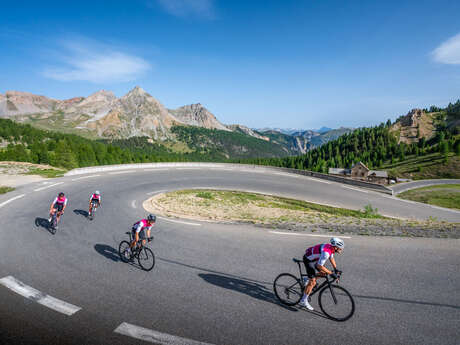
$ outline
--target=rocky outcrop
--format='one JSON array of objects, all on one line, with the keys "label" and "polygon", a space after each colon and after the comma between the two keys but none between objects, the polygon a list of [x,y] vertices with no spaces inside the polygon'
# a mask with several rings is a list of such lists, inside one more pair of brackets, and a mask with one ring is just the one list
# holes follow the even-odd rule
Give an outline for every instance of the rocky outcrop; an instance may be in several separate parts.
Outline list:
[{"label": "rocky outcrop", "polygon": [[432,113],[427,113],[420,109],[413,109],[406,115],[399,118],[391,127],[391,131],[398,136],[398,141],[403,142],[408,144],[412,143],[417,142],[422,138],[429,139],[434,136],[435,132],[435,126],[433,122],[433,117]]},{"label": "rocky outcrop", "polygon": [[46,113],[55,110],[59,101],[42,96],[25,92],[13,91],[7,91],[4,96],[0,94],[0,117],[9,117],[17,115],[37,113]]},{"label": "rocky outcrop", "polygon": [[181,107],[174,110],[169,110],[170,113],[177,119],[183,123],[189,125],[202,127],[210,129],[217,129],[221,130],[230,131],[227,127],[218,121],[216,117],[203,106],[199,103]]}]

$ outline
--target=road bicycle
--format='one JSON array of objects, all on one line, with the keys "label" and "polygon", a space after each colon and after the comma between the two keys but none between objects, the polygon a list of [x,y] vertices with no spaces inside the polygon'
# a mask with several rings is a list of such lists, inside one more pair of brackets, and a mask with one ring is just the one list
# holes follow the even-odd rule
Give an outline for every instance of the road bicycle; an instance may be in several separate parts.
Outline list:
[{"label": "road bicycle", "polygon": [[[155,256],[153,252],[150,248],[144,246],[142,240],[139,240],[134,248],[129,251],[128,250],[132,241],[132,232],[126,232],[129,236],[130,241],[121,241],[119,245],[119,255],[121,260],[126,263],[134,260],[136,257],[140,266],[143,270],[148,271],[152,270],[155,264]],[[153,240],[153,237],[151,237],[146,240]]]},{"label": "road bicycle", "polygon": [[[321,285],[317,282],[309,297],[310,298],[318,292],[318,301],[320,308],[325,315],[329,318],[336,321],[345,321],[353,316],[355,309],[355,303],[351,294],[344,288],[338,285],[340,274],[336,279],[329,276],[319,277],[326,279]],[[300,278],[288,273],[283,273],[277,276],[273,284],[275,294],[281,303],[289,306],[293,306],[300,302],[304,292],[305,286],[305,282],[308,278],[307,274],[302,273],[302,269],[303,261],[295,258],[292,259],[298,265]]]},{"label": "road bicycle", "polygon": [[98,202],[94,201],[92,201],[91,204],[92,208],[91,206],[91,211],[88,211],[88,216],[90,220],[93,220],[95,217],[96,211],[99,206]]},{"label": "road bicycle", "polygon": [[58,219],[57,221],[58,212],[61,213],[61,217],[62,215],[63,214],[59,211],[55,211],[51,217],[51,221],[49,223],[49,229],[52,234],[55,234],[57,230],[58,226]]}]

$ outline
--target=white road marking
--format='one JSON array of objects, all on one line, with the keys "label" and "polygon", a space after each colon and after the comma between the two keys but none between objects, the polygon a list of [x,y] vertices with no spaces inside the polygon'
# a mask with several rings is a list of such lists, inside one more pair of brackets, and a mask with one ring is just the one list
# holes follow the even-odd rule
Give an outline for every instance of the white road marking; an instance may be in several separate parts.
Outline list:
[{"label": "white road marking", "polygon": [[48,185],[44,187],[38,188],[34,190],[36,192],[46,189],[59,185],[63,184],[65,182],[60,182],[56,183],[53,184],[49,185]]},{"label": "white road marking", "polygon": [[152,168],[150,169],[143,169],[143,171],[164,171],[169,170],[171,169],[161,168]]},{"label": "white road marking", "polygon": [[202,168],[175,168],[175,170],[199,170]]},{"label": "white road marking", "polygon": [[74,181],[84,179],[93,177],[97,177],[101,175],[96,174],[98,175],[92,175],[80,177],[72,179],[71,181]]},{"label": "white road marking", "polygon": [[[269,233],[286,235],[303,236],[318,237],[322,237],[331,238],[332,235],[313,234],[309,234],[291,233],[285,232],[269,231]],[[340,238],[351,239],[352,237],[340,235]]]},{"label": "white road marking", "polygon": [[331,184],[331,182],[321,180],[321,179],[309,177],[308,176],[304,176],[310,180],[317,182],[328,184]]},{"label": "white road marking", "polygon": [[168,221],[176,223],[187,224],[185,225],[201,226],[201,224],[197,223],[192,223],[183,221],[175,220],[163,217],[158,216],[158,218]]},{"label": "white road marking", "polygon": [[124,322],[113,331],[116,333],[120,334],[141,340],[162,345],[211,345],[211,344],[189,339],[164,333],[163,333]]},{"label": "white road marking", "polygon": [[133,200],[131,204],[132,207],[134,208],[138,207],[136,205],[136,200]]},{"label": "white road marking", "polygon": [[6,287],[24,297],[32,300],[51,309],[69,316],[75,313],[81,309],[81,308],[50,296],[43,293],[31,287],[26,285],[12,276],[8,276],[0,279],[0,284]]},{"label": "white road marking", "polygon": [[161,193],[166,191],[168,190],[159,190],[157,191],[153,191],[145,194],[149,195]]},{"label": "white road marking", "polygon": [[122,171],[110,172],[107,174],[119,174],[132,173],[136,171],[133,170],[128,170],[126,171]]},{"label": "white road marking", "polygon": [[367,193],[369,192],[361,189],[360,189],[352,187],[342,185],[341,187],[344,188],[353,190],[365,193]]},{"label": "white road marking", "polygon": [[9,203],[17,199],[21,198],[25,196],[25,194],[21,194],[21,195],[16,196],[12,198],[1,203],[0,204],[0,208]]}]

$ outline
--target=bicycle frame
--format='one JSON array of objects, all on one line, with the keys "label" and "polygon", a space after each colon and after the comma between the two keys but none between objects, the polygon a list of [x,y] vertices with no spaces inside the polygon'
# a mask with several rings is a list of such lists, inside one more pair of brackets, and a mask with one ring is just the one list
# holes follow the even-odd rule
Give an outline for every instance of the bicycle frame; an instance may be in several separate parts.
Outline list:
[{"label": "bicycle frame", "polygon": [[[337,280],[330,280],[328,276],[327,275],[323,276],[317,276],[317,278],[325,278],[325,281],[321,284],[319,286],[317,282],[310,294],[310,298],[312,296],[319,291],[325,286],[327,285],[329,286]],[[302,273],[302,268],[301,264],[304,262],[296,259],[293,259],[294,262],[297,263],[299,270],[302,289],[305,289],[304,281],[303,278],[309,276],[306,274]],[[337,304],[337,300],[334,293],[333,289],[330,289],[335,304],[336,302]]]}]

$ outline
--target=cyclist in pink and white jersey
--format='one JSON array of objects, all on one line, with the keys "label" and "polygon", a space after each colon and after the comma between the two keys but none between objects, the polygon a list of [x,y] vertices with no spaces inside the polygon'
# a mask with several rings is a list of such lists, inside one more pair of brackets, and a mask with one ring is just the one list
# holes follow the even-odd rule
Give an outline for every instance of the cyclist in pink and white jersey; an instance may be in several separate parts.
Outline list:
[{"label": "cyclist in pink and white jersey", "polygon": [[[344,243],[342,239],[334,237],[335,238],[331,238],[330,243],[316,245],[307,249],[303,257],[303,261],[305,265],[308,277],[308,282],[305,288],[304,294],[300,302],[300,304],[310,310],[314,309],[309,303],[308,298],[313,288],[316,284],[316,278],[321,276],[330,275],[335,280],[338,276],[336,275],[342,273],[338,269],[334,257],[334,253],[341,253],[344,247]],[[335,272],[333,272],[326,268],[325,264],[327,260],[329,260]]]},{"label": "cyclist in pink and white jersey", "polygon": [[57,221],[59,222],[61,215],[63,214],[67,204],[68,199],[65,196],[63,192],[60,192],[56,198],[55,198],[51,204],[49,214],[50,212],[50,216],[49,221],[50,223],[53,216],[55,212],[59,212],[57,214]]},{"label": "cyclist in pink and white jersey", "polygon": [[[136,244],[139,240],[140,239],[142,239],[144,245],[146,239],[151,240],[150,233],[151,228],[152,228],[156,221],[156,216],[152,214],[149,214],[148,217],[137,222],[133,225],[132,230],[133,240],[130,245],[129,250],[131,250]],[[145,231],[147,231],[147,235],[146,237]]]},{"label": "cyclist in pink and white jersey", "polygon": [[91,215],[93,206],[94,203],[95,205],[95,207],[99,207],[101,204],[102,199],[101,198],[100,192],[97,190],[90,196],[89,203],[89,215]]}]

